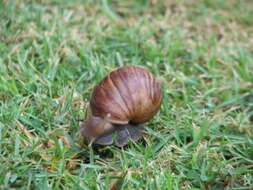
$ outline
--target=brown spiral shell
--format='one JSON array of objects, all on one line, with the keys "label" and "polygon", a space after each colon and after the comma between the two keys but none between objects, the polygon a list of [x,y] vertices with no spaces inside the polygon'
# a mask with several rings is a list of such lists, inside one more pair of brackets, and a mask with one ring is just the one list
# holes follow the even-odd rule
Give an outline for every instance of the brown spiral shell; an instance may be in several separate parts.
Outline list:
[{"label": "brown spiral shell", "polygon": [[92,95],[90,103],[90,107],[93,115],[99,117],[103,118],[108,117],[111,122],[117,124],[126,124],[130,122],[138,124],[144,123],[153,117],[159,109],[161,104],[162,98],[161,88],[160,84],[153,76],[149,71],[142,67],[136,66],[125,66],[113,71],[100,82],[95,88]]}]

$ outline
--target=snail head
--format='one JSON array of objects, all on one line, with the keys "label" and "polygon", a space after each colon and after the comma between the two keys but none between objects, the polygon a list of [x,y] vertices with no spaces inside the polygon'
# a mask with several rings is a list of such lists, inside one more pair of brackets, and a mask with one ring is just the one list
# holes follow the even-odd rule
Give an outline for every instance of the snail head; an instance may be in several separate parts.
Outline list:
[{"label": "snail head", "polygon": [[103,135],[111,132],[114,130],[114,126],[112,124],[108,119],[108,116],[104,118],[99,117],[95,116],[90,113],[89,112],[87,120],[81,124],[81,132],[83,136],[84,136],[86,141],[88,141],[89,144],[91,144],[97,139]]}]

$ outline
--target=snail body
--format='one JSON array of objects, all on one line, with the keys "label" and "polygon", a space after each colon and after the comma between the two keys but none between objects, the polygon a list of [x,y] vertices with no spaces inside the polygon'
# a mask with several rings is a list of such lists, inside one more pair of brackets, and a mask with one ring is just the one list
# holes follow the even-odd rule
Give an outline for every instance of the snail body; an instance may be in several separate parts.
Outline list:
[{"label": "snail body", "polygon": [[162,96],[160,84],[149,71],[144,68],[137,66],[125,66],[113,71],[102,80],[95,88],[92,94],[89,107],[90,111],[89,111],[87,120],[81,125],[81,130],[82,134],[90,143],[94,142],[100,144],[108,145],[113,143],[114,133],[116,140],[115,144],[120,147],[126,145],[129,139],[136,141],[142,136],[143,124],[152,118],[158,111],[160,107],[162,99]]}]

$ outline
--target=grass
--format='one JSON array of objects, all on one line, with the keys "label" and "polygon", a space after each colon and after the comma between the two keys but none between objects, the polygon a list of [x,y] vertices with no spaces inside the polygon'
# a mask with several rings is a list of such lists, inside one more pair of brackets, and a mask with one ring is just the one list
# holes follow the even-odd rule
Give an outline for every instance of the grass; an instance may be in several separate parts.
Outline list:
[{"label": "grass", "polygon": [[[62,0],[28,1],[0,0],[0,189],[142,189],[181,190],[214,189],[253,189],[253,40],[253,2],[249,0],[236,0],[162,1],[158,0],[122,1],[109,0],[93,1],[72,1]],[[85,117],[85,111],[93,88],[109,71],[126,64],[144,65],[163,82],[164,99],[160,112],[147,125],[147,133],[142,141],[135,143],[129,143],[128,147],[120,149],[113,146],[88,148],[80,145],[79,124]]]}]

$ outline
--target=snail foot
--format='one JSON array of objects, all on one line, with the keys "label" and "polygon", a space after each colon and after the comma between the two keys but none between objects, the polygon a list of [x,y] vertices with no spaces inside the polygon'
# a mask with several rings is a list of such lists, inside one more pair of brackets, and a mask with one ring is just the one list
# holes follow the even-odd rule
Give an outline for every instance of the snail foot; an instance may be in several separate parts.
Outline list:
[{"label": "snail foot", "polygon": [[130,140],[135,141],[139,140],[142,136],[142,135],[144,128],[142,125],[135,126],[130,124],[125,124],[127,125],[117,126],[116,129],[116,134],[115,145],[119,147],[121,147],[125,146],[128,142]]},{"label": "snail foot", "polygon": [[113,133],[109,133],[111,134],[107,134],[100,137],[95,140],[96,145],[97,144],[104,145],[109,145],[113,144]]},{"label": "snail foot", "polygon": [[127,125],[119,125],[115,126],[115,131],[111,133],[104,135],[98,138],[94,141],[94,143],[102,145],[109,145],[113,144],[113,141],[115,141],[115,145],[119,147],[121,147],[125,146],[128,142],[130,140],[135,141],[139,140],[142,136],[143,130],[144,130],[144,126],[140,125],[135,126],[137,125],[125,124]]}]

